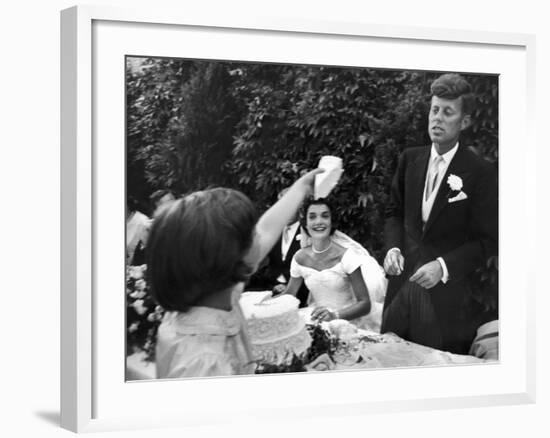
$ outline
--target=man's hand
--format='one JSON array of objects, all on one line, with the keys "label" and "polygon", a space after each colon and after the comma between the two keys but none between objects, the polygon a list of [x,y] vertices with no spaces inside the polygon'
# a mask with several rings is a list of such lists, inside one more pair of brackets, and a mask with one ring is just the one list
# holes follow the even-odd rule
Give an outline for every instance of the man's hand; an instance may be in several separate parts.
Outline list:
[{"label": "man's hand", "polygon": [[398,248],[391,248],[387,253],[384,262],[384,268],[385,272],[389,275],[399,275],[403,272],[404,266],[404,258]]},{"label": "man's hand", "polygon": [[422,266],[410,277],[409,281],[414,282],[424,288],[429,289],[433,287],[438,284],[441,280],[443,276],[443,270],[441,265],[439,261],[435,260],[426,264]]}]

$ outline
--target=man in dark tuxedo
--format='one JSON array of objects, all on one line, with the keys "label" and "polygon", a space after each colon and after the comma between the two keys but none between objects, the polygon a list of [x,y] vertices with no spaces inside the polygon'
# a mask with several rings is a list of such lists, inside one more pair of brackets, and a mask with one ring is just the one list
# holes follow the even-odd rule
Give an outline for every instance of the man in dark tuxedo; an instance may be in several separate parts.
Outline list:
[{"label": "man in dark tuxedo", "polygon": [[[279,294],[284,292],[290,277],[290,266],[293,256],[302,247],[300,242],[301,236],[300,224],[297,217],[294,217],[284,229],[281,236],[264,261],[262,262],[258,271],[251,279],[246,290],[272,290],[274,295]],[[300,303],[300,307],[306,307],[308,298],[309,292],[305,284],[302,284],[296,296]],[[287,190],[283,190],[278,196],[279,200]]]},{"label": "man in dark tuxedo", "polygon": [[404,338],[420,344],[457,353],[467,354],[480,322],[479,316],[468,311],[467,301],[470,293],[470,276],[477,268],[483,265],[489,256],[497,253],[498,219],[498,194],[496,173],[492,165],[458,142],[460,133],[470,126],[474,100],[470,84],[459,74],[444,74],[434,81],[431,87],[432,94],[429,118],[429,134],[433,144],[423,147],[408,148],[401,154],[391,188],[391,199],[387,209],[385,237],[388,250],[384,262],[384,268],[390,279],[384,307],[382,332],[393,332]]},{"label": "man in dark tuxedo", "polygon": [[[268,256],[268,262],[266,268],[266,276],[276,285],[272,288],[275,294],[281,293],[285,291],[288,282],[290,278],[290,264],[295,253],[301,248],[300,243],[301,234],[300,229],[299,222],[296,221],[286,226],[279,241],[275,244]],[[300,302],[300,307],[306,307],[309,292],[304,283],[297,293],[296,297]]]}]

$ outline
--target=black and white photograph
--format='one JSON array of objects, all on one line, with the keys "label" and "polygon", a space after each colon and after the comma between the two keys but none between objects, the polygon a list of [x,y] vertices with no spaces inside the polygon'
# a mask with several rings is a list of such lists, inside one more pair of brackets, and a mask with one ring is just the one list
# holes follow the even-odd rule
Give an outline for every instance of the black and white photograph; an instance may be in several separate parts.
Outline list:
[{"label": "black and white photograph", "polygon": [[88,2],[9,2],[3,12],[2,172],[3,201],[2,229],[3,339],[2,436],[54,438],[82,432],[97,437],[211,438],[440,437],[550,436],[549,319],[545,314],[550,305],[546,276],[550,231],[550,150],[545,134],[550,116],[550,29],[544,1],[507,2],[467,0],[452,4],[431,0],[381,2],[306,0],[251,1],[100,0]]},{"label": "black and white photograph", "polygon": [[332,372],[415,367],[482,366],[499,362],[499,287],[498,283],[499,203],[499,74],[441,71],[138,56],[127,55],[125,60],[126,306],[126,381],[176,379],[261,374]]}]

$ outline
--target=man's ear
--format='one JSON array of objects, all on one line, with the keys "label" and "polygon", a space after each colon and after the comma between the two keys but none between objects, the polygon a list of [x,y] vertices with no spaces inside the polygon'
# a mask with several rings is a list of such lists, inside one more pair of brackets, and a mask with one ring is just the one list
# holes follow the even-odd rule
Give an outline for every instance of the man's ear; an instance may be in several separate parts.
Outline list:
[{"label": "man's ear", "polygon": [[472,119],[471,121],[471,116],[468,114],[467,114],[462,118],[461,125],[461,130],[464,130],[471,126]]}]

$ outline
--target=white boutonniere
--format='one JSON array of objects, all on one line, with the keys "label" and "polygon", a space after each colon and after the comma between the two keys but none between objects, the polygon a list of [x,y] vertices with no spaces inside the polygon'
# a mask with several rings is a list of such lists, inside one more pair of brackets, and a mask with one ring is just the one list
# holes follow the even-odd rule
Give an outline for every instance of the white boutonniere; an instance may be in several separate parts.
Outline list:
[{"label": "white boutonniere", "polygon": [[447,183],[449,186],[451,191],[448,202],[451,203],[467,199],[468,197],[466,193],[462,191],[463,183],[462,179],[458,176],[452,174],[447,178]]},{"label": "white boutonniere", "polygon": [[301,234],[298,234],[295,238],[296,241],[301,241]]}]

